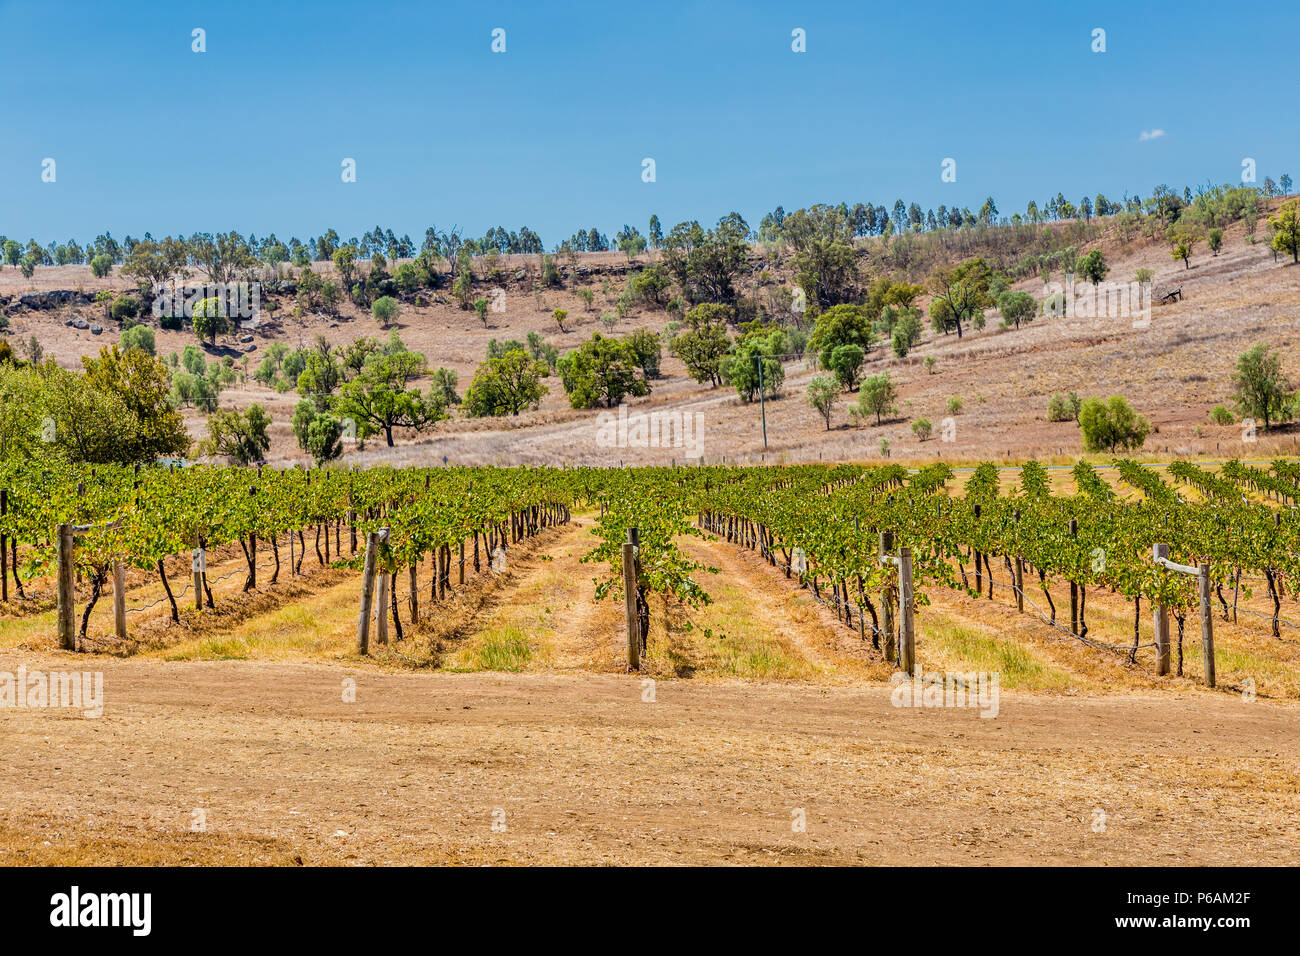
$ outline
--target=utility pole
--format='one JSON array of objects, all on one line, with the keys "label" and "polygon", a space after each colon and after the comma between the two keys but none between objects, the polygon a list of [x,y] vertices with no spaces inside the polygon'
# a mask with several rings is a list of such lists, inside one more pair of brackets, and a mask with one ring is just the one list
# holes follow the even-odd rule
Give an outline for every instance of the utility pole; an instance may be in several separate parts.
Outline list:
[{"label": "utility pole", "polygon": [[762,357],[761,353],[754,356],[758,365],[758,369],[760,400],[760,404],[762,416],[762,426],[764,450],[766,451],[768,447],[766,431],[765,405]]}]

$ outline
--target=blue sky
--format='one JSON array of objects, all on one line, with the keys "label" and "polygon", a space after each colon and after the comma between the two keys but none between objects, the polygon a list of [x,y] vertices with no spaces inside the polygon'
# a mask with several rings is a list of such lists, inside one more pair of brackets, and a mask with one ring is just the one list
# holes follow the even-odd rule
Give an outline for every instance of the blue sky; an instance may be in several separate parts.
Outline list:
[{"label": "blue sky", "polygon": [[[756,226],[765,211],[827,202],[977,206],[991,194],[1005,215],[1050,196],[1148,194],[1153,185],[1236,181],[1244,156],[1257,160],[1259,177],[1300,176],[1300,136],[1289,73],[1297,56],[1300,15],[1291,5],[1228,6],[1208,3],[737,3],[463,3],[170,3],[70,4],[0,0],[0,63],[7,79],[0,103],[0,234],[42,240],[205,231],[310,236],[333,226],[345,239],[377,224],[420,239],[427,225],[456,225],[477,236],[494,224],[535,229],[549,248],[581,226],[612,233],[626,222],[643,229],[652,212],[668,227],[685,218],[710,223],[734,208]],[[358,181],[341,183],[340,162],[354,157]],[[940,182],[941,160],[957,161],[957,182]],[[491,30],[506,29],[506,53],[491,53]],[[194,27],[206,29],[207,53],[190,51]],[[791,52],[791,30],[806,30],[807,53]],[[642,158],[655,158],[657,182],[641,182]],[[1091,52],[1092,29],[1106,29],[1106,53]],[[40,181],[45,157],[57,161],[57,182]]]}]

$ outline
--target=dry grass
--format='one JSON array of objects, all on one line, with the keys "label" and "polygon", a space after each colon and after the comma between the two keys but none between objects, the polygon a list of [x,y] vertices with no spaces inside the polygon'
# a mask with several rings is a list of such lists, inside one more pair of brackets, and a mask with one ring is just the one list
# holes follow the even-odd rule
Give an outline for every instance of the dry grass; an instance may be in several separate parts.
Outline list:
[{"label": "dry grass", "polygon": [[[1154,269],[1156,287],[1183,286],[1185,301],[1156,308],[1150,328],[1134,329],[1129,319],[1040,319],[1017,331],[998,331],[996,315],[983,332],[927,338],[903,361],[882,349],[871,353],[865,372],[889,371],[900,388],[900,417],[883,427],[850,427],[845,395],[828,432],[802,395],[813,372],[802,360],[788,363],[785,394],[767,405],[769,447],[764,451],[759,411],[727,390],[702,388],[670,354],[651,396],[630,402],[635,409],[670,409],[702,415],[705,460],[752,461],[880,460],[880,438],[892,442],[891,459],[909,463],[1068,458],[1081,450],[1077,425],[1045,421],[1046,402],[1054,391],[1127,395],[1160,430],[1147,441],[1146,454],[1162,457],[1295,454],[1300,451],[1300,430],[1279,430],[1244,445],[1239,427],[1210,425],[1208,410],[1226,399],[1237,354],[1262,339],[1285,350],[1296,343],[1300,325],[1300,284],[1296,267],[1274,261],[1265,243],[1247,245],[1240,223],[1228,229],[1221,255],[1198,254],[1190,271],[1171,259],[1163,242],[1101,240],[1113,278],[1126,282],[1140,266]],[[459,310],[440,289],[427,306],[408,306],[396,327],[408,344],[468,383],[490,339],[521,338],[535,330],[565,351],[599,328],[597,310],[588,314],[575,293],[579,287],[624,281],[629,267],[620,253],[583,255],[580,264],[603,272],[569,278],[564,288],[545,292],[541,309],[526,284],[512,278],[519,268],[535,269],[535,257],[508,257],[507,309],[483,326],[471,311]],[[685,459],[682,449],[605,449],[596,444],[595,412],[571,410],[555,378],[540,409],[508,420],[459,420],[441,425],[432,436],[405,435],[397,450],[378,445],[348,455],[359,463],[388,460],[431,463],[447,457],[464,464],[548,463],[615,465],[621,460],[645,465]],[[335,345],[366,335],[388,336],[369,315],[345,304],[341,316],[292,318],[286,309],[257,333],[260,349],[277,338],[295,347],[321,333]],[[63,311],[14,315],[14,337],[35,334],[69,368],[118,337],[111,325],[101,337],[65,328]],[[237,407],[260,401],[274,417],[272,454],[278,462],[305,461],[289,429],[296,396],[251,383],[225,393]],[[129,288],[120,276],[92,283],[85,267],[42,268],[30,284],[11,269],[0,275],[0,287],[9,292],[38,288]],[[964,399],[954,442],[917,441],[909,426],[918,416],[939,423],[949,397]],[[662,310],[641,310],[621,322],[616,333],[662,328],[669,318]],[[163,355],[193,341],[187,332],[160,332],[157,346]],[[567,308],[575,325],[561,334],[548,316],[553,307]],[[190,415],[191,433],[202,438],[203,417]],[[1040,295],[1038,279],[1017,286]],[[938,359],[932,374],[921,363],[928,355]]]}]

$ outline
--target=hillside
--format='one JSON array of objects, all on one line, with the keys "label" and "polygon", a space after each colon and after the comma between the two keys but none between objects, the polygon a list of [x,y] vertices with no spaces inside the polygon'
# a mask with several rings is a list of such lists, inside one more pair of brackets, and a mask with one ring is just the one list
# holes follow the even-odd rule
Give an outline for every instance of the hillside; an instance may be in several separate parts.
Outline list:
[{"label": "hillside", "polygon": [[[1300,451],[1296,429],[1283,427],[1245,443],[1240,425],[1211,425],[1208,410],[1228,400],[1231,373],[1239,353],[1259,341],[1280,349],[1288,368],[1300,326],[1300,270],[1273,255],[1264,242],[1249,244],[1239,222],[1228,229],[1220,255],[1198,250],[1189,267],[1170,257],[1166,243],[1107,235],[1090,245],[1105,254],[1112,280],[1129,281],[1138,267],[1152,268],[1156,292],[1182,287],[1183,300],[1155,307],[1149,328],[1134,328],[1130,318],[1040,318],[1019,330],[999,330],[995,313],[983,331],[968,330],[962,339],[925,330],[920,345],[903,361],[879,346],[868,355],[864,373],[888,371],[900,390],[899,415],[879,426],[855,427],[846,412],[854,396],[841,397],[830,432],[802,395],[814,372],[807,359],[788,360],[783,394],[766,402],[767,449],[764,453],[760,407],[740,402],[733,389],[700,386],[667,349],[651,395],[628,401],[630,411],[696,414],[705,461],[798,461],[879,459],[881,439],[889,441],[891,459],[905,461],[1076,457],[1083,448],[1076,424],[1047,422],[1046,403],[1053,392],[1125,396],[1156,426],[1141,454],[1152,456],[1264,457]],[[322,334],[331,345],[343,346],[364,335],[385,339],[395,329],[409,347],[457,373],[461,392],[469,384],[490,340],[520,339],[533,330],[564,352],[606,327],[601,322],[631,271],[656,259],[648,252],[631,264],[621,252],[557,257],[563,286],[536,293],[537,256],[503,256],[501,279],[477,281],[481,294],[498,285],[506,290],[504,313],[489,312],[486,323],[454,303],[446,280],[425,305],[406,305],[396,325],[384,330],[369,314],[344,301],[337,315],[291,316],[290,298],[254,331],[251,344],[230,340],[211,354],[237,356],[237,367],[252,370],[271,341],[301,348]],[[662,463],[690,458],[682,448],[609,448],[597,442],[598,411],[571,409],[556,376],[539,408],[507,419],[453,419],[422,435],[401,434],[395,450],[372,439],[364,450],[348,449],[344,463],[394,459],[409,463],[520,464],[565,461],[576,464]],[[0,270],[0,305],[9,316],[7,334],[15,346],[33,336],[66,368],[119,339],[120,330],[95,303],[34,309],[20,307],[19,296],[57,290],[131,292],[135,283],[117,273],[97,280],[86,265],[40,268],[30,281],[13,269]],[[220,394],[223,409],[261,403],[274,419],[269,459],[276,464],[309,461],[296,444],[289,425],[298,395],[277,392],[248,378]],[[756,298],[793,278],[788,254],[753,252],[740,285]],[[615,336],[644,328],[660,332],[673,317],[661,309],[636,308],[614,327]],[[875,277],[894,265],[877,241],[864,247],[865,274]],[[194,342],[192,331],[157,331],[157,354],[163,356]],[[949,442],[937,437],[951,398],[963,401]],[[935,438],[919,442],[909,427],[920,416],[935,423]],[[186,423],[196,439],[204,436],[204,416],[189,408]],[[1013,285],[1042,299],[1042,281],[1033,277]],[[68,326],[77,316],[102,325],[102,335]],[[550,319],[556,307],[570,312],[564,333]],[[595,293],[590,310],[577,295],[581,288]],[[333,265],[318,262],[313,269],[328,276]],[[917,300],[928,316],[928,297]]]}]

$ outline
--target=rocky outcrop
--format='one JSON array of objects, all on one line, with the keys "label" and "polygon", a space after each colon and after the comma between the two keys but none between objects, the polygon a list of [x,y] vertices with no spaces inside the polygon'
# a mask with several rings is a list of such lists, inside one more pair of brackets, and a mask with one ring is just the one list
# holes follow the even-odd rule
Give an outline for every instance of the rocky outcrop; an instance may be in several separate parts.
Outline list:
[{"label": "rocky outcrop", "polygon": [[17,304],[22,307],[33,310],[41,311],[69,305],[88,305],[94,302],[93,296],[83,292],[72,290],[52,290],[43,292],[31,293],[19,296]]}]

